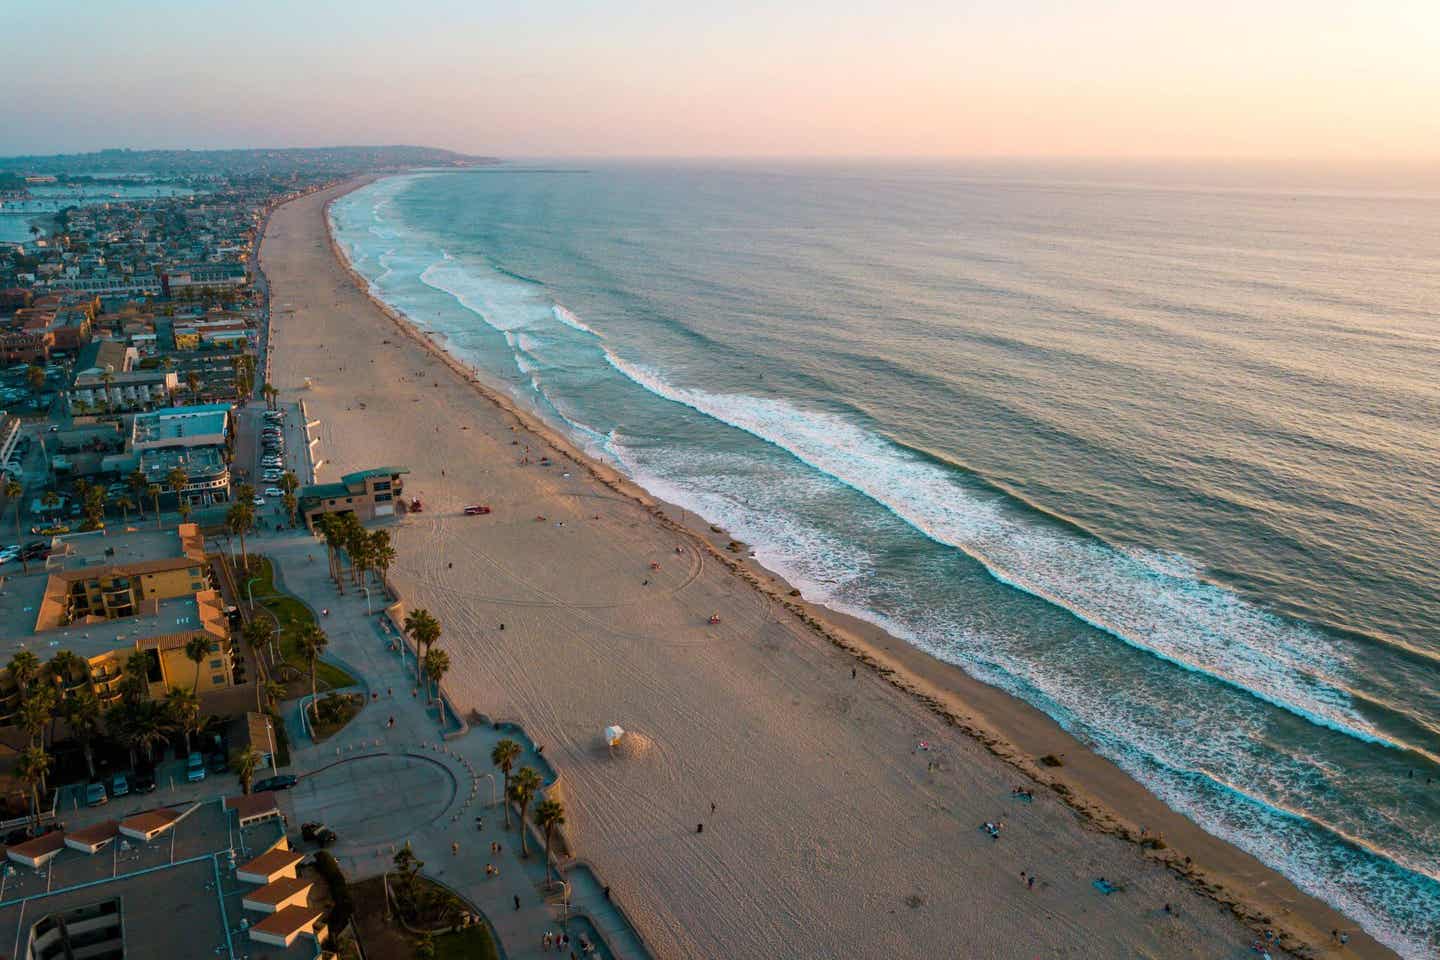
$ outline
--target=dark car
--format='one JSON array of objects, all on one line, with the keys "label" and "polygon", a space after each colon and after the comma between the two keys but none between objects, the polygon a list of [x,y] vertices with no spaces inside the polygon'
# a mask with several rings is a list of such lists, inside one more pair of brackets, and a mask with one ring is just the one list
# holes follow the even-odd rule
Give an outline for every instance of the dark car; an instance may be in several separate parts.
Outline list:
[{"label": "dark car", "polygon": [[256,782],[253,786],[253,792],[288,790],[294,787],[298,781],[295,775],[278,775]]},{"label": "dark car", "polygon": [[208,758],[208,765],[211,773],[224,773],[229,771],[229,762],[226,752],[222,752],[212,753]]},{"label": "dark car", "polygon": [[49,553],[49,543],[45,541],[33,541],[28,543],[22,548],[21,555],[25,560],[32,560],[46,557]]},{"label": "dark car", "polygon": [[157,787],[155,771],[153,767],[140,766],[136,768],[132,781],[132,789],[138,793],[146,793],[153,792]]}]

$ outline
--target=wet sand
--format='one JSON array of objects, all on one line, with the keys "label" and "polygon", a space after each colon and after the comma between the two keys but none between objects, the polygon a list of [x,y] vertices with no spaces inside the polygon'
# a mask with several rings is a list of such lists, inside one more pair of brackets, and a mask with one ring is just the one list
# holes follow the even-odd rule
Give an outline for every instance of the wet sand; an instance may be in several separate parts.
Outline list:
[{"label": "wet sand", "polygon": [[[373,303],[337,258],[325,229],[324,204],[354,184],[284,204],[272,216],[260,254],[273,292],[272,380],[286,399],[303,398],[315,419],[322,482],[354,469],[391,464],[408,466],[407,495],[423,497],[426,509],[394,527],[399,560],[391,575],[411,606],[426,606],[440,618],[452,668],[445,687],[459,710],[522,722],[562,774],[571,849],[599,870],[659,957],[894,956],[1242,957],[1255,935],[1241,920],[1285,931],[1290,948],[1325,956],[1332,926],[1352,931],[1347,956],[1392,956],[1331,910],[1242,852],[1203,833],[1031,708],[863,623],[791,598],[789,586],[727,547],[728,538],[630,484],[466,376],[461,368]],[[612,757],[601,743],[601,729],[616,722],[631,734]],[[1164,849],[1141,848],[1141,824],[1164,839]],[[1105,897],[1091,883],[1101,875],[1124,889]],[[473,501],[494,507],[487,518],[460,514]],[[984,821],[1002,821],[999,840],[980,829]],[[1035,793],[1028,804],[1010,795],[1021,784]],[[1047,754],[1063,759],[1059,768],[1035,762]]]}]

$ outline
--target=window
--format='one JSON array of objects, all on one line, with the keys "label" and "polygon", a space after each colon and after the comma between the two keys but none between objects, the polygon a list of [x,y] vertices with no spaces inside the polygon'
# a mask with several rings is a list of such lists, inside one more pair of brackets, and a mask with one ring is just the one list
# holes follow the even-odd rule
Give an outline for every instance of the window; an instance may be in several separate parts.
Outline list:
[{"label": "window", "polygon": [[198,581],[194,581],[191,585],[191,590],[197,592],[204,590],[205,586],[202,582]]},{"label": "window", "polygon": [[226,682],[224,674],[213,674],[211,680],[212,686],[224,686]]},{"label": "window", "polygon": [[223,669],[223,660],[219,659],[210,660],[210,669],[215,670]]}]

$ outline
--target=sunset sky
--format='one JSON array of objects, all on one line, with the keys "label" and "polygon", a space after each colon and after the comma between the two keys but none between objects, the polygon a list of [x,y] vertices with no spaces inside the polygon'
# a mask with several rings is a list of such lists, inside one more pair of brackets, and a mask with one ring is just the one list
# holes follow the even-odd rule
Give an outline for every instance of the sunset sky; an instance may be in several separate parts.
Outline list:
[{"label": "sunset sky", "polygon": [[108,147],[201,147],[406,142],[503,155],[722,155],[1207,157],[1416,162],[1440,158],[1440,7],[1438,0],[1109,0],[835,0],[734,0],[721,4],[458,0],[247,0],[6,0],[0,32],[7,95],[0,99],[0,155]]}]

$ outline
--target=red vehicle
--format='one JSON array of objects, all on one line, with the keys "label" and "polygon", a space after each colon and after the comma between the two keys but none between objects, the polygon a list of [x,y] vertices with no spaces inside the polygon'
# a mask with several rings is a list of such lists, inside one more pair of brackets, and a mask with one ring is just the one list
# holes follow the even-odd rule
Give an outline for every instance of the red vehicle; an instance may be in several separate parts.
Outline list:
[{"label": "red vehicle", "polygon": [[479,505],[474,504],[463,507],[463,513],[468,516],[487,515],[491,513],[491,508],[487,505]]},{"label": "red vehicle", "polygon": [[423,503],[419,498],[415,498],[410,501],[409,510],[411,512],[418,513],[423,512]]}]

